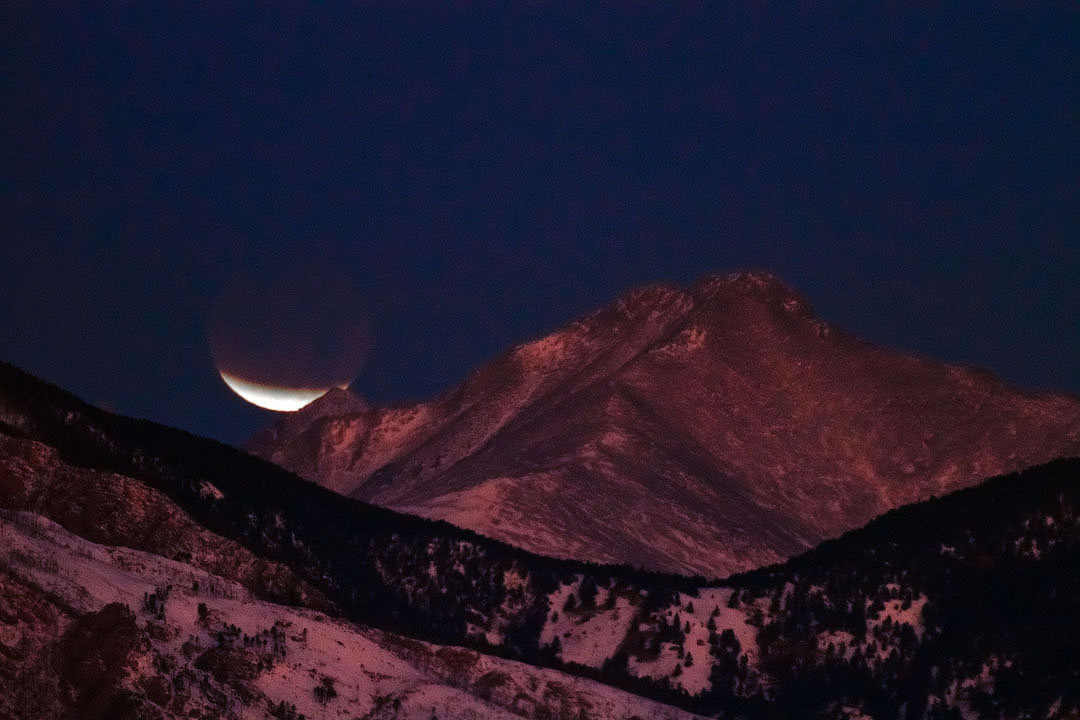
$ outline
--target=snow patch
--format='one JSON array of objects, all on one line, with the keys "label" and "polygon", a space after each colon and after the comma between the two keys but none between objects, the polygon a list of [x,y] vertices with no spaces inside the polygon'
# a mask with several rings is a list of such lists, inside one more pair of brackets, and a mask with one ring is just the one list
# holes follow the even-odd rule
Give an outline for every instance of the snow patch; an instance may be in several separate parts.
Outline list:
[{"label": "snow patch", "polygon": [[[574,584],[562,586],[548,598],[551,612],[539,638],[542,645],[550,645],[558,638],[561,649],[560,656],[562,660],[592,667],[600,667],[609,658],[615,654],[628,632],[637,611],[628,598],[618,594],[610,599],[610,591],[599,587],[593,608],[583,610],[580,606],[580,580]],[[568,609],[565,603],[571,594],[575,594],[575,607]],[[558,617],[555,621],[550,620],[552,616]]]}]

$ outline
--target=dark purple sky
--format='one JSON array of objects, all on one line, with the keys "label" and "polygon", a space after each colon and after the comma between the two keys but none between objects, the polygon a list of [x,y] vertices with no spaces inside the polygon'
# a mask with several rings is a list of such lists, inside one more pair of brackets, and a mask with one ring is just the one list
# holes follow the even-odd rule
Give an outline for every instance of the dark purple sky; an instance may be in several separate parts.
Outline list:
[{"label": "dark purple sky", "polygon": [[142,3],[106,10],[46,9],[28,1],[0,7],[0,357],[113,409],[237,443],[271,418],[234,397],[215,375],[206,342],[206,319],[225,278],[246,270],[277,272],[303,262],[339,267],[357,286],[375,330],[368,362],[353,387],[378,403],[424,397],[448,387],[495,352],[557,327],[635,285],[664,280],[685,284],[708,272],[752,266],[773,269],[806,295],[822,315],[873,341],[992,369],[1017,384],[1080,391],[1080,16],[1074,3],[957,3],[956,9],[852,6],[822,12],[820,3],[623,3],[582,10],[579,3],[417,3],[242,6]]}]

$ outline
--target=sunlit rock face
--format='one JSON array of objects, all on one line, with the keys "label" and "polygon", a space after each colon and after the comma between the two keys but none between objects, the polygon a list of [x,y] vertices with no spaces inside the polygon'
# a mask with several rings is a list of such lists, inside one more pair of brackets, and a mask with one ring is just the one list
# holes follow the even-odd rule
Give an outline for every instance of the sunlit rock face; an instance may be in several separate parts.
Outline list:
[{"label": "sunlit rock face", "polygon": [[545,338],[519,346],[480,369],[458,388],[429,402],[404,407],[338,409],[313,403],[304,422],[259,434],[248,449],[339,491],[393,508],[448,521],[540,553],[597,561],[625,562],[654,569],[719,576],[788,557],[894,507],[1064,455],[1080,455],[1080,403],[1074,398],[1018,392],[984,371],[948,365],[872,346],[817,318],[807,302],[769,273],[742,273],[708,278],[689,290],[658,286],[639,290]]}]

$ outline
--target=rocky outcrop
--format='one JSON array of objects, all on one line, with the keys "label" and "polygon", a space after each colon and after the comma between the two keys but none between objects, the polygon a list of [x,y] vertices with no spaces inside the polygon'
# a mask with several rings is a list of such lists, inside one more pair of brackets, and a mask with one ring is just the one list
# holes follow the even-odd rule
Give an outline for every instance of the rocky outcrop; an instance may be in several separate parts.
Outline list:
[{"label": "rocky outcrop", "polygon": [[[12,438],[0,432],[0,507],[18,510],[33,510],[81,536],[98,543],[135,548],[186,562],[217,575],[238,581],[257,595],[269,599],[324,609],[328,606],[323,595],[302,581],[285,565],[257,557],[237,543],[210,532],[196,522],[163,493],[124,475],[77,467],[63,461],[55,449],[34,440]],[[199,489],[210,498],[221,492],[208,482]]]}]

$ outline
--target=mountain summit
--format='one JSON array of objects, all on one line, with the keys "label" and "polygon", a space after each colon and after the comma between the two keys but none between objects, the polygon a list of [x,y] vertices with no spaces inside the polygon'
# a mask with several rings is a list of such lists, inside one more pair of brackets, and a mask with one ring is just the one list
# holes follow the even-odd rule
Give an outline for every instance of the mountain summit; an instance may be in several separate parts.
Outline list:
[{"label": "mountain summit", "polygon": [[746,272],[708,277],[689,290],[657,285],[640,289],[544,338],[518,346],[478,370],[455,389],[431,401],[404,407],[369,408],[361,404],[314,403],[302,417],[290,418],[251,440],[249,450],[344,494],[406,512],[450,522],[542,554],[594,561],[629,563],[651,569],[721,576],[783,559],[852,528],[889,509],[1064,455],[1080,455],[1080,401],[1069,397],[1026,393],[1010,388],[986,371],[944,364],[873,346],[818,318],[805,300],[769,272]]}]

